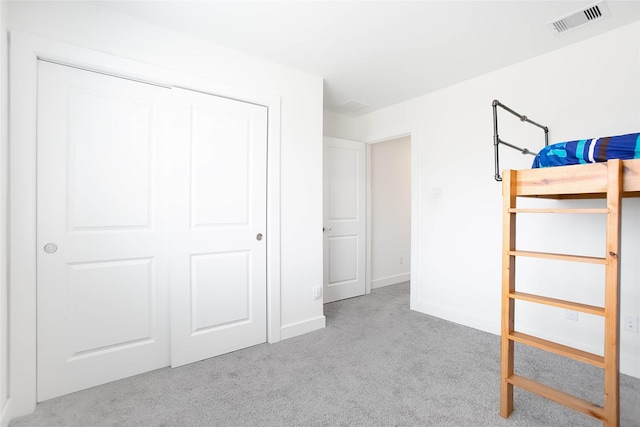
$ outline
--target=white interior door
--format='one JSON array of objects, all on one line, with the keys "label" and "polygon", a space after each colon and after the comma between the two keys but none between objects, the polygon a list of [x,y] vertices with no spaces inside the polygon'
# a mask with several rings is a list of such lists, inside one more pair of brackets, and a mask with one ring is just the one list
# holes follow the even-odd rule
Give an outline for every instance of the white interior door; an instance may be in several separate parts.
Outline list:
[{"label": "white interior door", "polygon": [[169,99],[169,89],[106,75],[40,61],[38,67],[37,176],[37,316],[38,362],[37,391],[39,401],[169,365],[168,308],[165,203],[158,166],[162,153],[158,128],[162,109]]},{"label": "white interior door", "polygon": [[172,199],[170,203],[172,236],[170,252],[171,288],[171,365],[177,366],[265,342],[266,338],[266,189],[267,112],[265,107],[187,90],[174,89],[176,143],[172,147],[171,159],[174,172]]},{"label": "white interior door", "polygon": [[353,141],[325,137],[324,144],[324,295],[325,303],[365,294],[366,209],[365,188],[366,177],[365,170],[365,144]]}]

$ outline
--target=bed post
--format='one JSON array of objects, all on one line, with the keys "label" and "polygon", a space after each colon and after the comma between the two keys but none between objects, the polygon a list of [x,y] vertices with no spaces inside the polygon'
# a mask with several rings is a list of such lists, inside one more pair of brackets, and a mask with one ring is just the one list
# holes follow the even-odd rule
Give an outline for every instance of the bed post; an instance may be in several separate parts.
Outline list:
[{"label": "bed post", "polygon": [[605,307],[604,368],[604,403],[605,427],[619,427],[619,303],[619,282],[621,201],[623,186],[623,172],[621,159],[607,161],[607,208],[606,241],[605,288]]},{"label": "bed post", "polygon": [[514,341],[508,338],[514,330],[514,315],[515,301],[509,295],[515,291],[515,257],[509,253],[515,250],[516,238],[516,214],[510,210],[516,208],[515,184],[516,170],[506,170],[503,174],[503,215],[502,284],[501,335],[501,349],[500,416],[504,418],[509,417],[513,410],[513,385],[508,381],[514,373]]}]

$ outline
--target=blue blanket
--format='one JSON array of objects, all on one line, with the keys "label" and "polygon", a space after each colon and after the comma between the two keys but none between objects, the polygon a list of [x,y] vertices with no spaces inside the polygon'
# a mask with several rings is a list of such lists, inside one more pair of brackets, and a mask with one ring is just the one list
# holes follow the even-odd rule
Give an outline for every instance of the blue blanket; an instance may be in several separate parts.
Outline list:
[{"label": "blue blanket", "polygon": [[610,159],[629,159],[640,158],[640,133],[633,133],[622,135],[565,142],[557,143],[544,148],[536,155],[532,167],[536,168],[600,162],[605,162]]}]

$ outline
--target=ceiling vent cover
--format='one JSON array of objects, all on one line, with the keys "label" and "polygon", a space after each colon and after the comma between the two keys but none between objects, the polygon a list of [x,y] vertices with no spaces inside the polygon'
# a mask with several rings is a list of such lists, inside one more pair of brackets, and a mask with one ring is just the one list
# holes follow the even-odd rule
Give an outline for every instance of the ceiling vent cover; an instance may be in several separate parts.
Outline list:
[{"label": "ceiling vent cover", "polygon": [[338,107],[342,112],[347,113],[354,114],[366,109],[370,107],[370,105],[358,101],[352,100],[346,102]]},{"label": "ceiling vent cover", "polygon": [[609,14],[604,1],[600,1],[591,5],[571,13],[560,18],[547,23],[556,33],[561,34],[569,31],[584,25],[601,19],[609,15]]}]

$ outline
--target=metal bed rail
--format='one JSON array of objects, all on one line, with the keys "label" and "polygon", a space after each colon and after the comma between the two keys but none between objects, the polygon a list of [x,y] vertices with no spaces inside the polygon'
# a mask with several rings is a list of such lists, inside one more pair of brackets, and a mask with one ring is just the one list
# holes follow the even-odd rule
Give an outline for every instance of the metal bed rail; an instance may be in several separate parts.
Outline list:
[{"label": "metal bed rail", "polygon": [[497,107],[501,107],[501,108],[517,117],[520,121],[529,123],[539,128],[543,129],[545,140],[545,147],[548,146],[548,135],[549,131],[548,127],[542,125],[530,119],[526,115],[522,115],[498,101],[497,99],[492,102],[493,116],[494,134],[493,138],[495,171],[494,178],[497,181],[502,181],[502,178],[500,174],[499,157],[499,146],[502,144],[519,151],[523,154],[537,155],[526,148],[522,148],[500,139],[498,132],[498,124]]}]

